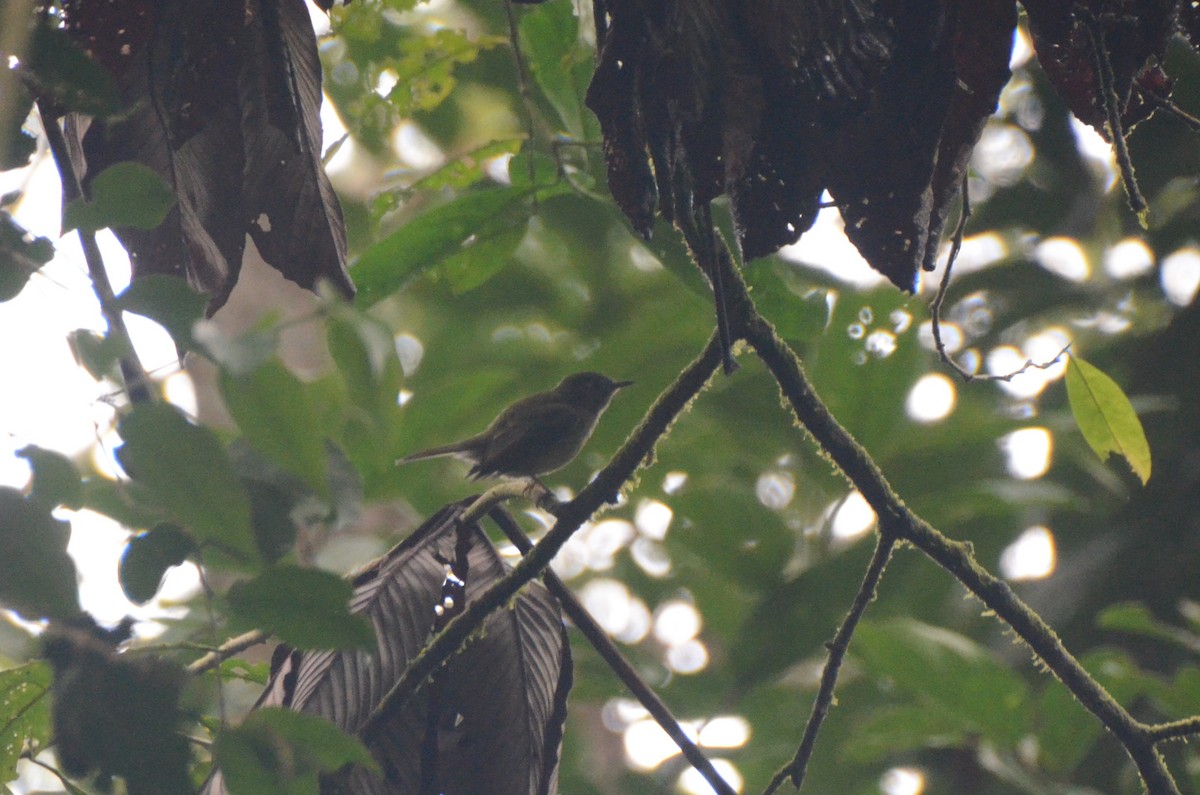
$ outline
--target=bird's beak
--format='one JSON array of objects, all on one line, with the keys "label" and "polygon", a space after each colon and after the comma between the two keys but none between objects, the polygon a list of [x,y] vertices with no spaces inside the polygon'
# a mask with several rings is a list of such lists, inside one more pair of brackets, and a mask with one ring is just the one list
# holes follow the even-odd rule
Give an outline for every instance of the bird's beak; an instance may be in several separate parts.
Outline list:
[{"label": "bird's beak", "polygon": [[614,382],[614,391],[633,385],[635,381],[629,380],[624,381],[620,381]]}]

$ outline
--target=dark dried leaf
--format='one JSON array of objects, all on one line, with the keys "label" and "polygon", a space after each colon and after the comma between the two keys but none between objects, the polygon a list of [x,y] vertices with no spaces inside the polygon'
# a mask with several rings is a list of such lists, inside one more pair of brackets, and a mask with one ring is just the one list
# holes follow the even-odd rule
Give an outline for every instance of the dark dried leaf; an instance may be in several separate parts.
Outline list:
[{"label": "dark dried leaf", "polygon": [[[423,688],[405,709],[387,719],[368,746],[383,772],[383,780],[361,768],[323,783],[323,792],[408,793],[420,791],[421,781],[435,780],[443,793],[489,792],[497,795],[553,791],[570,666],[558,605],[539,584],[524,591],[512,608],[492,614],[478,637],[438,674],[441,708],[430,716],[429,688]],[[350,609],[371,619],[380,647],[373,653],[297,652],[283,646],[276,650],[272,678],[258,706],[284,706],[325,716],[346,731],[355,732],[428,640],[446,576],[445,562],[455,558],[455,519],[465,505],[444,508],[387,555],[354,578],[355,593]],[[507,570],[494,548],[475,524],[467,533],[468,602]],[[436,762],[423,770],[422,754],[428,724],[436,726]],[[219,772],[204,791],[213,794],[227,791]]]},{"label": "dark dried leaf", "polygon": [[292,280],[310,289],[325,278],[346,296],[354,291],[345,270],[346,247],[341,209],[320,163],[320,75],[315,39],[304,4],[298,0],[253,0],[249,4],[121,1],[103,4],[67,3],[67,31],[116,76],[128,114],[107,120],[68,115],[68,129],[73,163],[88,193],[93,177],[115,162],[136,161],[151,168],[171,186],[178,201],[163,223],[150,231],[121,227],[115,231],[130,252],[135,279],[153,273],[180,276],[210,297],[210,313],[223,303],[236,280],[247,233],[267,261]]},{"label": "dark dried leaf", "polygon": [[1165,60],[1166,47],[1180,20],[1179,11],[1181,4],[1172,0],[1021,0],[1027,14],[1035,48],[1041,66],[1072,113],[1111,140],[1097,68],[1099,54],[1093,44],[1093,38],[1100,43],[1111,66],[1122,125],[1126,131],[1152,114],[1154,107],[1133,89],[1135,83],[1144,84],[1165,96],[1169,91],[1169,81],[1160,65]]}]

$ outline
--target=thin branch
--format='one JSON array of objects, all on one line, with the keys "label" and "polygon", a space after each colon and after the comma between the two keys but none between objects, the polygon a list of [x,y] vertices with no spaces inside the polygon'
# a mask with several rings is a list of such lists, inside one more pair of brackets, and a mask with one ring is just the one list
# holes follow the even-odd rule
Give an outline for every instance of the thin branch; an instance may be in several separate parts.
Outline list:
[{"label": "thin branch", "polygon": [[[721,776],[704,753],[688,736],[669,708],[652,688],[643,680],[607,634],[559,577],[549,567],[542,575],[547,589],[558,599],[564,612],[596,650],[618,677],[674,742],[688,761],[719,795],[735,795],[734,790]],[[505,510],[497,507],[488,514],[523,555],[529,554],[533,545],[517,523]]]},{"label": "thin branch", "polygon": [[1190,718],[1171,722],[1147,726],[1146,730],[1152,741],[1156,743],[1171,740],[1186,740],[1190,738],[1200,736],[1200,716],[1194,716]]},{"label": "thin branch", "polygon": [[519,38],[519,29],[511,0],[504,0],[504,6],[509,33],[509,37],[514,57],[518,90],[521,97],[525,118],[529,149],[528,176],[531,188],[536,186],[536,166],[534,157],[535,147],[535,138],[534,123],[536,112],[536,107],[528,83],[528,72]]},{"label": "thin branch", "polygon": [[707,383],[720,364],[721,348],[715,336],[698,356],[657,400],[639,426],[609,463],[575,498],[555,509],[556,523],[542,540],[509,573],[489,587],[422,650],[358,729],[359,736],[367,740],[379,729],[387,716],[404,707],[423,683],[453,655],[482,624],[490,613],[513,598],[523,586],[539,576],[570,537],[597,511],[607,503],[615,502],[621,488],[653,453],[654,446]]},{"label": "thin branch", "polygon": [[251,647],[264,642],[269,638],[268,634],[260,630],[254,630],[231,639],[222,644],[215,650],[199,658],[186,666],[185,671],[190,674],[199,675],[215,668],[227,659],[234,656]]},{"label": "thin branch", "polygon": [[[116,305],[115,296],[93,231],[78,228],[77,231],[92,284],[110,333],[119,340],[120,345],[126,352],[119,361],[129,400],[135,403],[152,401],[148,377],[133,345],[121,311]],[[53,157],[60,174],[65,197],[83,197],[82,185],[71,163],[65,139],[56,117],[51,111],[46,100],[40,98],[36,103]]]},{"label": "thin branch", "polygon": [[828,657],[823,671],[819,688],[800,744],[792,761],[774,777],[763,795],[771,795],[789,776],[793,785],[797,790],[802,786],[806,772],[820,729],[833,701],[835,688],[845,656],[858,623],[866,609],[876,596],[877,588],[897,539],[881,529],[874,554],[850,609],[837,631],[833,640],[827,645]]},{"label": "thin branch", "polygon": [[1171,99],[1139,83],[1134,84],[1141,95],[1157,107],[1183,122],[1195,132],[1200,132],[1200,119],[1184,110]]},{"label": "thin branch", "polygon": [[1114,72],[1105,43],[1103,30],[1091,12],[1077,4],[1074,10],[1088,36],[1093,58],[1093,68],[1097,71],[1098,87],[1109,133],[1124,186],[1130,206],[1137,216],[1144,228],[1147,222],[1148,205],[1137,184],[1121,117],[1121,102],[1116,90]]},{"label": "thin branch", "polygon": [[837,421],[815,393],[794,354],[761,317],[753,317],[747,325],[747,340],[775,377],[798,420],[862,494],[879,518],[881,530],[911,543],[955,577],[1015,632],[1100,722],[1116,736],[1134,762],[1151,795],[1178,795],[1178,789],[1147,731],[1086,672],[1051,629],[1004,581],[994,576],[976,561],[969,543],[950,540],[906,507],[869,454]]},{"label": "thin branch", "polygon": [[953,268],[962,249],[967,222],[972,214],[967,178],[964,174],[961,188],[962,206],[959,219],[954,232],[946,266],[936,294],[930,305],[932,333],[939,358],[950,367],[968,383],[975,380],[1011,382],[1014,378],[1031,369],[1046,370],[1058,363],[1070,348],[1070,344],[1066,345],[1053,359],[1042,362],[1036,362],[1030,357],[1019,368],[1004,374],[981,374],[967,369],[954,360],[947,349],[941,333],[941,313],[950,282]]}]

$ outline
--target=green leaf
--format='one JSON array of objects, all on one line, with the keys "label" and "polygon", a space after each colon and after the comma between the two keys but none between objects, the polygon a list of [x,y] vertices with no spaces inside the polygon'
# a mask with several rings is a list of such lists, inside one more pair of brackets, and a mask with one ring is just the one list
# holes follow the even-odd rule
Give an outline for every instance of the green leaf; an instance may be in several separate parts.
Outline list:
[{"label": "green leaf", "polygon": [[395,409],[403,376],[393,334],[383,323],[350,307],[335,307],[329,318],[327,326],[327,340],[331,354],[346,386],[350,400],[374,418],[378,418]]},{"label": "green leaf", "polygon": [[528,189],[511,187],[483,190],[467,194],[417,217],[366,251],[354,265],[351,272],[358,289],[358,303],[366,307],[399,290],[418,273],[461,251],[470,238],[486,226],[493,228],[511,224],[516,204],[529,194]]},{"label": "green leaf", "polygon": [[137,278],[117,297],[116,304],[117,308],[150,318],[166,329],[179,347],[193,350],[197,346],[191,331],[196,323],[204,318],[208,302],[207,297],[195,290],[182,278],[159,274],[151,274]]},{"label": "green leaf", "polygon": [[1066,378],[1067,393],[1072,412],[1083,436],[1098,457],[1105,461],[1112,452],[1121,455],[1144,484],[1149,480],[1151,473],[1151,453],[1142,425],[1129,400],[1115,381],[1090,363],[1073,354],[1068,359]]},{"label": "green leaf", "polygon": [[[588,82],[593,62],[593,54],[578,45],[579,22],[570,3],[546,3],[531,9],[522,16],[519,30],[522,47],[528,60],[530,69],[540,89],[557,112],[567,131],[578,138],[584,135],[584,120],[588,113],[582,101]],[[588,67],[586,71],[578,69],[581,63]]]},{"label": "green leaf", "polygon": [[1028,726],[1028,691],[1021,678],[973,640],[957,633],[909,619],[894,619],[884,623],[863,620],[856,633],[850,651],[863,660],[872,674],[890,679],[902,691],[957,721],[965,731],[976,732],[1001,745],[1011,745],[1022,737]]},{"label": "green leaf", "polygon": [[828,289],[807,284],[796,274],[796,267],[774,260],[756,262],[744,271],[747,282],[753,292],[755,302],[765,317],[772,322],[779,334],[788,340],[803,341],[817,337],[825,332],[831,318],[831,309]]},{"label": "green leaf", "polygon": [[892,705],[874,710],[866,721],[856,727],[848,742],[841,748],[844,759],[857,762],[883,762],[895,754],[930,748],[954,747],[963,744],[966,736],[961,722],[939,710],[923,706],[909,705],[898,706]]},{"label": "green leaf", "polygon": [[489,225],[486,231],[482,231],[467,245],[458,252],[446,258],[439,267],[439,272],[447,281],[455,294],[460,294],[480,286],[511,263],[514,252],[526,235],[526,223]]},{"label": "green leaf", "polygon": [[49,690],[51,681],[50,667],[40,660],[0,672],[0,786],[17,778],[16,765],[22,751],[29,745],[39,749],[47,746],[51,739]]},{"label": "green leaf", "polygon": [[465,33],[447,28],[441,28],[431,33],[403,40],[400,45],[401,57],[392,62],[391,66],[397,77],[397,83],[387,97],[400,117],[410,115],[415,111],[430,111],[442,103],[458,83],[454,75],[457,65],[474,62],[481,51],[506,43],[507,39],[496,36],[479,36],[471,40]]},{"label": "green leaf", "polygon": [[72,41],[66,32],[42,22],[34,27],[27,67],[35,82],[41,89],[72,110],[93,116],[107,116],[118,112],[122,106],[120,91],[112,75]]},{"label": "green leaf", "polygon": [[224,370],[221,376],[221,388],[226,405],[245,438],[254,448],[283,469],[298,476],[318,494],[327,494],[328,488],[323,424],[305,385],[276,358],[247,374],[237,375]]},{"label": "green leaf", "polygon": [[80,613],[75,566],[66,549],[70,534],[70,523],[55,519],[45,505],[26,499],[18,490],[0,486],[0,603],[19,612],[28,620],[43,618],[68,619]]},{"label": "green leaf", "polygon": [[270,633],[299,648],[324,649],[374,648],[374,630],[365,616],[350,614],[348,605],[353,593],[351,584],[332,573],[289,565],[269,567],[254,579],[238,583],[230,588],[228,596],[232,611],[241,620]]},{"label": "green leaf", "polygon": [[225,730],[218,738],[214,748],[215,763],[221,770],[230,792],[234,795],[317,795],[320,791],[318,773],[334,773],[347,765],[360,765],[373,771],[379,769],[362,742],[347,734],[323,717],[270,706],[252,712],[239,727]]},{"label": "green leaf", "polygon": [[72,461],[61,453],[32,445],[17,451],[17,455],[28,460],[33,471],[31,498],[49,509],[63,505],[73,509],[82,508],[83,496],[82,482],[78,471]]},{"label": "green leaf", "polygon": [[124,443],[116,452],[117,459],[131,478],[147,487],[164,507],[202,543],[211,543],[246,563],[256,562],[259,558],[251,529],[249,496],[234,472],[228,455],[212,431],[190,424],[177,409],[165,404],[137,405],[119,424],[119,433]]},{"label": "green leaf", "polygon": [[531,153],[527,147],[509,160],[507,172],[512,185],[519,187],[545,187],[554,185],[560,181],[558,162],[553,157],[537,152]]},{"label": "green leaf", "polygon": [[[1034,702],[1035,723],[1041,764],[1054,774],[1065,774],[1082,764],[1104,732],[1103,727],[1059,681],[1049,681]],[[1139,672],[1136,665],[1123,652],[1102,648],[1087,653],[1080,658],[1080,663],[1119,703],[1129,704],[1148,688],[1151,680]]]},{"label": "green leaf", "polygon": [[524,139],[515,138],[493,141],[469,151],[461,155],[418,180],[404,190],[405,194],[410,195],[419,191],[451,189],[460,190],[470,187],[486,178],[485,167],[490,160],[507,154],[515,155],[520,149]]},{"label": "green leaf", "polygon": [[143,533],[131,537],[121,558],[118,569],[118,580],[126,597],[136,604],[144,604],[155,596],[169,568],[183,564],[195,547],[193,540],[179,526],[164,524]]},{"label": "green leaf", "polygon": [[77,363],[84,367],[92,377],[98,381],[107,378],[115,381],[119,379],[117,367],[119,360],[130,352],[122,337],[110,336],[88,329],[77,329],[68,333],[67,341]]},{"label": "green leaf", "polygon": [[76,199],[65,208],[63,221],[64,232],[77,228],[90,231],[111,227],[132,227],[145,230],[153,229],[160,225],[176,202],[173,191],[153,169],[136,162],[119,162],[97,174],[89,186],[90,200]]},{"label": "green leaf", "polygon": [[128,528],[134,529],[154,527],[165,518],[165,513],[160,506],[149,504],[146,487],[129,481],[117,482],[101,477],[88,477],[83,484],[83,503],[86,508],[110,517]]}]

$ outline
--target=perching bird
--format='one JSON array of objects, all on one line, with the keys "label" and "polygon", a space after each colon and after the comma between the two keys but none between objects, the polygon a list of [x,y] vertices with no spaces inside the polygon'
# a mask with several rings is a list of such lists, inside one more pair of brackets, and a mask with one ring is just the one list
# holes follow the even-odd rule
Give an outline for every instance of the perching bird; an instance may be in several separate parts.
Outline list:
[{"label": "perching bird", "polygon": [[618,390],[633,383],[629,381],[614,381],[599,373],[585,372],[567,376],[552,390],[532,395],[517,401],[501,412],[485,431],[455,444],[433,448],[397,459],[398,465],[429,458],[453,455],[473,463],[468,475],[473,479],[500,476],[535,478],[562,468],[576,457],[592,434],[600,417]]}]

